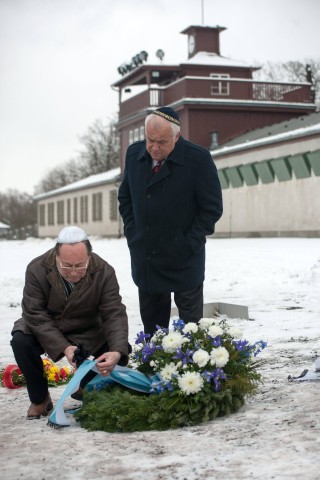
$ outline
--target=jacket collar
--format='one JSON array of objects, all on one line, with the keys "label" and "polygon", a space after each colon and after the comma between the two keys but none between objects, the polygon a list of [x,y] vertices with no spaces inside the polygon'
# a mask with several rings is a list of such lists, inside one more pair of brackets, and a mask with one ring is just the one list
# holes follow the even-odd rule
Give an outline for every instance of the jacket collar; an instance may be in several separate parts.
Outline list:
[{"label": "jacket collar", "polygon": [[[63,283],[58,270],[56,266],[56,258],[55,249],[51,249],[45,256],[43,263],[48,270],[47,278],[51,285],[55,287],[61,297],[61,298],[65,299],[65,292],[64,288]],[[88,267],[87,274],[77,283],[75,288],[72,292],[69,298],[71,298],[78,294],[78,292],[87,287],[87,285],[91,284],[92,282],[91,274],[98,270],[102,268],[103,263],[102,259],[91,253],[90,257],[90,261]]]},{"label": "jacket collar", "polygon": [[[166,161],[170,161],[177,164],[182,165],[184,164],[184,154],[183,156],[185,145],[185,141],[184,139],[181,135],[175,145],[175,147],[171,153],[169,155],[166,160]],[[137,157],[141,164],[148,160],[152,159],[146,149],[146,142],[144,141],[142,145],[141,149]]]}]

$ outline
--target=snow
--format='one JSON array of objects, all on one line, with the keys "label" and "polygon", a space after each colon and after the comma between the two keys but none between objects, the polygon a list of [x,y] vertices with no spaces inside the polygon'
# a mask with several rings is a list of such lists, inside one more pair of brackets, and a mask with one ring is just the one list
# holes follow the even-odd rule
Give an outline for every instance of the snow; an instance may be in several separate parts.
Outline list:
[{"label": "snow", "polygon": [[253,140],[248,140],[244,143],[235,145],[222,147],[221,149],[217,149],[211,152],[214,155],[229,153],[243,149],[253,148],[253,147],[270,144],[287,140],[294,138],[304,137],[309,135],[320,134],[320,123],[317,124],[291,130],[288,132],[284,132]]},{"label": "snow", "polygon": [[[196,53],[196,54],[184,62],[182,62],[183,65],[186,64],[208,65],[240,67],[244,67],[248,68],[249,64],[245,62],[231,59],[223,56],[221,56],[216,53],[202,51]],[[255,68],[260,68],[258,67],[252,67]]]},{"label": "snow", "polygon": [[84,178],[72,183],[49,192],[40,194],[34,197],[35,200],[39,200],[45,198],[54,194],[55,195],[71,191],[90,187],[104,183],[109,183],[115,181],[120,174],[120,166],[111,170],[97,174]]},{"label": "snow", "polygon": [[[46,426],[46,419],[27,421],[25,417],[29,402],[26,389],[8,390],[0,387],[1,420],[0,463],[1,478],[5,480],[34,479],[56,480],[58,476],[64,480],[99,479],[125,480],[152,479],[197,480],[298,479],[315,480],[319,478],[319,436],[320,432],[319,393],[319,382],[290,383],[287,379],[288,375],[298,376],[305,368],[312,369],[320,351],[319,295],[320,281],[320,239],[286,238],[246,239],[208,239],[205,296],[205,302],[225,302],[249,306],[249,320],[231,318],[229,323],[241,326],[245,338],[251,341],[264,340],[269,344],[259,358],[264,362],[260,368],[264,380],[256,396],[247,399],[245,406],[237,413],[199,426],[164,432],[147,432],[127,434],[110,434],[103,432],[86,432],[71,418],[72,426],[59,432]],[[25,241],[0,241],[0,315],[1,323],[0,346],[1,350],[0,369],[15,361],[9,344],[12,324],[19,316],[25,269],[29,261],[53,246],[53,239],[29,239]],[[142,327],[139,316],[137,291],[131,279],[128,248],[124,239],[103,239],[95,237],[91,239],[95,251],[115,267],[124,301],[128,310],[131,342]],[[60,397],[64,387],[50,389],[55,404]],[[73,407],[77,402],[70,400],[68,406]]]},{"label": "snow", "polygon": [[2,222],[0,222],[0,229],[10,229],[10,226]]}]

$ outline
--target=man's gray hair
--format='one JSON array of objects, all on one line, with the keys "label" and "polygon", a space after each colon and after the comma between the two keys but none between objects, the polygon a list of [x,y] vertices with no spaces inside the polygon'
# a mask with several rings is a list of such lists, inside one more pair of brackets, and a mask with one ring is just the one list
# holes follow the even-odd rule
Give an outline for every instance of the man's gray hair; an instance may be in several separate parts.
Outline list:
[{"label": "man's gray hair", "polygon": [[[181,129],[179,125],[172,123],[174,122],[167,121],[169,122],[173,132],[174,137],[175,136],[179,134]],[[147,115],[146,119],[145,120],[145,128],[146,128],[148,123],[151,119],[154,120],[159,120],[159,116],[151,113],[152,114]]]}]

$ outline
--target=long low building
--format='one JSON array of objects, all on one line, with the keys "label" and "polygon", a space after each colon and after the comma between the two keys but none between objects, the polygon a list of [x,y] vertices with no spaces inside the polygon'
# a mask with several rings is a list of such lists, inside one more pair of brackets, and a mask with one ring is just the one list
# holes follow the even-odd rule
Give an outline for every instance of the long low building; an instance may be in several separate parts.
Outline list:
[{"label": "long low building", "polygon": [[122,226],[118,212],[117,194],[120,176],[120,167],[100,174],[94,175],[57,189],[35,196],[34,199],[37,203],[38,207],[38,236],[42,238],[45,237],[55,237],[63,227],[72,224],[80,226],[84,229],[91,235],[115,237],[120,237],[122,230]]},{"label": "long low building", "polygon": [[[320,237],[320,113],[313,113],[302,117],[252,131],[235,139],[211,152],[217,168],[223,191],[224,213],[216,228],[215,237],[264,236],[301,236]],[[121,176],[120,168],[92,176],[53,191],[38,195],[34,198],[38,205],[38,237],[54,237],[65,225],[76,224],[84,228],[89,234],[111,237],[120,237],[123,233],[122,222],[118,212],[117,194]]]},{"label": "long low building", "polygon": [[223,191],[224,213],[216,228],[216,236],[305,236],[320,237],[320,113],[314,113],[302,117],[252,131],[211,152],[217,167]]}]

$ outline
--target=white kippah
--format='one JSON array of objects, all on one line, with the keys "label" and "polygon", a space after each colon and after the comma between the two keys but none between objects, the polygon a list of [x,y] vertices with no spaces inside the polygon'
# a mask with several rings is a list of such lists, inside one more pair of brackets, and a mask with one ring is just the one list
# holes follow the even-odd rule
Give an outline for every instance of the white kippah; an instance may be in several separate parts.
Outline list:
[{"label": "white kippah", "polygon": [[68,226],[61,230],[59,234],[57,239],[57,243],[62,244],[70,244],[82,242],[87,240],[88,239],[87,235],[85,231],[79,227],[75,226]]}]

